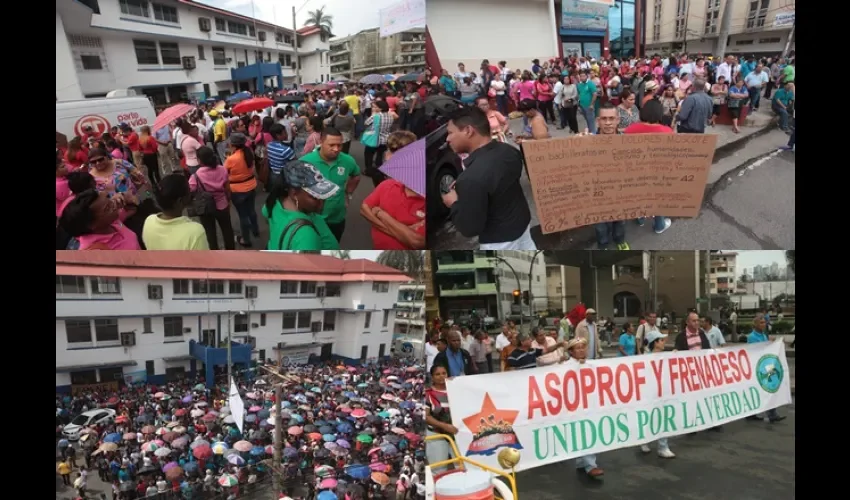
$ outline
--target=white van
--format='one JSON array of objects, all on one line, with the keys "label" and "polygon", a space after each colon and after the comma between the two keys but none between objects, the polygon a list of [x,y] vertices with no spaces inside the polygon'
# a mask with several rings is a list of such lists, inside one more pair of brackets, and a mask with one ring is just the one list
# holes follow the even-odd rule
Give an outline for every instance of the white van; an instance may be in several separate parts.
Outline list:
[{"label": "white van", "polygon": [[88,125],[92,126],[95,133],[99,135],[108,132],[111,128],[123,122],[129,124],[136,132],[144,125],[153,126],[156,116],[154,109],[147,97],[121,97],[63,101],[56,102],[56,127],[57,137],[61,134],[69,140],[76,136],[82,136],[84,127]]}]

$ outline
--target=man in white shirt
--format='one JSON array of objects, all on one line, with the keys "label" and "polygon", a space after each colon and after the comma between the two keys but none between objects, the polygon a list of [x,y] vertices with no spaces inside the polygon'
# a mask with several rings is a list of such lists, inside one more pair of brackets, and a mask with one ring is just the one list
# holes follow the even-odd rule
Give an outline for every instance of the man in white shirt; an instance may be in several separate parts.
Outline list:
[{"label": "man in white shirt", "polygon": [[635,340],[638,353],[644,353],[644,339],[646,339],[647,334],[654,331],[661,333],[658,324],[656,312],[648,312],[645,317],[646,322],[638,327],[635,336]]},{"label": "man in white shirt", "polygon": [[506,323],[502,328],[502,332],[499,333],[495,341],[494,349],[500,353],[506,347],[510,345],[510,331],[509,327]]},{"label": "man in white shirt", "polygon": [[469,351],[472,344],[475,338],[471,335],[470,329],[467,327],[463,327],[461,330],[461,347],[466,350]]},{"label": "man in white shirt", "polygon": [[718,78],[722,76],[725,77],[726,82],[728,82],[730,86],[736,83],[732,79],[732,75],[735,63],[735,58],[730,55],[726,57],[723,63],[717,66],[715,77]]},{"label": "man in white shirt", "polygon": [[750,98],[750,102],[749,106],[751,111],[760,109],[759,108],[762,87],[767,84],[770,78],[769,73],[764,69],[763,65],[760,63],[756,65],[755,69],[746,76],[745,80],[745,84],[749,92]]},{"label": "man in white shirt", "polygon": [[430,370],[433,364],[434,360],[436,356],[439,352],[437,346],[437,341],[439,338],[439,331],[433,331],[429,340],[424,346],[424,352],[426,364],[426,372],[430,378]]},{"label": "man in white shirt", "polygon": [[708,339],[712,349],[716,349],[725,345],[726,341],[718,327],[713,325],[713,321],[709,316],[704,316],[701,322],[701,326],[706,335],[707,339]]},{"label": "man in white shirt", "polygon": [[457,68],[458,66],[458,71],[454,73],[453,78],[459,83],[463,81],[463,79],[470,76],[470,74],[465,71],[465,67],[464,63],[458,63]]}]

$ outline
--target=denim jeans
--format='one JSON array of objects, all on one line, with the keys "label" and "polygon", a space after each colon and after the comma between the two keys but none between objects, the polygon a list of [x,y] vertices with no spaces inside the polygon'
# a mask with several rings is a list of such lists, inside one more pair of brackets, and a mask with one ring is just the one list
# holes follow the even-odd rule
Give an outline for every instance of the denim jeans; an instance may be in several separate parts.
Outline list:
[{"label": "denim jeans", "polygon": [[[662,216],[653,217],[653,231],[660,231],[664,229],[664,222],[665,218]],[[641,217],[636,220],[637,224],[643,225],[646,219],[645,217]]]},{"label": "denim jeans", "polygon": [[255,205],[255,201],[256,193],[254,189],[248,192],[232,192],[232,203],[236,209],[239,216],[241,236],[245,243],[250,244],[252,235],[257,236],[259,233],[259,228]]},{"label": "denim jeans", "polygon": [[774,103],[772,107],[779,117],[780,121],[779,122],[779,127],[784,130],[788,128],[788,120],[789,116],[787,110]]},{"label": "denim jeans", "polygon": [[758,109],[759,107],[761,95],[761,88],[749,88],[750,104],[750,109]]},{"label": "denim jeans", "polygon": [[596,131],[595,111],[592,106],[580,106],[579,110],[581,114],[585,119],[587,126],[588,131],[592,134],[595,134],[597,130]]},{"label": "denim jeans", "polygon": [[504,94],[502,95],[496,95],[496,101],[498,110],[502,115],[507,116],[508,114],[508,96]]},{"label": "denim jeans", "polygon": [[596,232],[597,244],[600,248],[607,246],[613,239],[613,244],[622,244],[625,240],[625,226],[624,221],[614,221],[595,224],[594,228]]},{"label": "denim jeans", "polygon": [[597,469],[596,456],[591,454],[581,457],[576,458],[575,464],[577,469],[583,469],[587,472],[589,472],[596,467]]},{"label": "denim jeans", "polygon": [[796,120],[795,117],[792,121],[792,131],[791,135],[789,139],[788,146],[790,148],[794,148],[795,146],[796,130]]}]

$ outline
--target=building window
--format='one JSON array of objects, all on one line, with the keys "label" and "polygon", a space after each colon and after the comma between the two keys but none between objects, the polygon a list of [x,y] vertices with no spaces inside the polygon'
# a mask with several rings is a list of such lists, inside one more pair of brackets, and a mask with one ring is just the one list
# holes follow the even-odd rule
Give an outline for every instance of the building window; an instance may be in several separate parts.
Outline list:
[{"label": "building window", "polygon": [[155,375],[155,365],[153,360],[147,360],[145,363],[146,374],[149,378],[150,377]]},{"label": "building window", "polygon": [[165,337],[182,337],[183,333],[183,316],[163,316],[164,334]]},{"label": "building window", "polygon": [[81,276],[60,276],[56,275],[56,295],[65,294],[86,294],[85,278]]},{"label": "building window", "polygon": [[173,295],[189,295],[190,289],[189,280],[185,279],[173,279]]},{"label": "building window", "polygon": [[178,12],[175,7],[155,3],[152,4],[154,16],[156,20],[170,23],[179,24]]},{"label": "building window", "polygon": [[95,335],[97,343],[112,342],[119,342],[118,320],[114,318],[103,318],[99,319],[95,319]]},{"label": "building window", "polygon": [[213,61],[215,66],[222,66],[227,64],[226,59],[226,53],[224,47],[212,47]]},{"label": "building window", "polygon": [[244,36],[248,36],[248,26],[245,24],[233,21],[227,21],[227,32],[234,34],[242,35]]},{"label": "building window", "polygon": [[236,314],[233,319],[234,323],[234,332],[239,333],[245,333],[249,331],[249,318],[247,314]]},{"label": "building window", "polygon": [[310,281],[300,281],[300,294],[305,295],[316,295],[316,282]]},{"label": "building window", "polygon": [[338,283],[325,283],[325,297],[341,297],[341,285]]},{"label": "building window", "polygon": [[283,41],[283,33],[279,32],[275,32],[275,41],[278,43],[282,43]]},{"label": "building window", "polygon": [[746,26],[747,29],[752,29],[764,27],[766,16],[769,10],[770,0],[753,0],[749,2]]},{"label": "building window", "polygon": [[234,295],[241,295],[243,292],[243,282],[240,280],[230,280],[228,284],[229,290],[229,294]]},{"label": "building window", "polygon": [[153,333],[152,322],[152,318],[148,317],[144,318],[143,319],[143,332],[141,333],[150,334],[148,333]]},{"label": "building window", "polygon": [[134,47],[137,60],[137,63],[141,65],[158,65],[159,62],[156,42],[145,40],[133,40]]},{"label": "building window", "polygon": [[208,294],[213,295],[224,295],[224,280],[192,280],[192,291],[193,295],[204,295]]},{"label": "building window", "polygon": [[201,60],[205,60],[205,53],[204,46],[200,45],[198,45],[198,59]]},{"label": "building window", "polygon": [[215,18],[215,23],[216,31],[222,32],[226,32],[227,30],[227,21],[221,18]]},{"label": "building window", "polygon": [[365,329],[369,329],[370,328],[372,312],[366,312],[365,315],[364,327]]},{"label": "building window", "polygon": [[91,343],[92,339],[91,322],[88,320],[65,320],[66,336],[68,344],[74,344]]},{"label": "building window", "polygon": [[296,324],[297,312],[283,312],[283,319],[282,328],[285,330],[291,330],[296,328]]},{"label": "building window", "polygon": [[119,278],[94,277],[90,279],[92,295],[117,295],[121,293],[120,282]]},{"label": "building window", "polygon": [[281,281],[280,286],[280,295],[294,295],[298,293],[298,283],[300,282],[294,281]]},{"label": "building window", "polygon": [[119,0],[120,8],[122,14],[135,16],[149,18],[148,2],[145,0]]},{"label": "building window", "polygon": [[389,290],[389,282],[374,281],[372,287],[372,291],[376,293],[387,293]]},{"label": "building window", "polygon": [[80,54],[80,58],[82,66],[84,70],[102,70],[103,66],[99,55],[92,55]]},{"label": "building window", "polygon": [[311,321],[311,312],[307,311],[300,311],[297,315],[297,329],[309,329]]},{"label": "building window", "polygon": [[169,42],[159,42],[161,56],[163,65],[177,65],[181,64],[179,46],[177,43]]},{"label": "building window", "polygon": [[390,315],[390,311],[389,309],[385,309],[383,313],[382,327],[385,328],[388,326],[389,317]]},{"label": "building window", "polygon": [[267,322],[267,314],[265,313],[261,313],[260,316],[260,326],[266,326]]},{"label": "building window", "polygon": [[334,331],[335,327],[336,311],[324,311],[323,316],[323,331]]}]

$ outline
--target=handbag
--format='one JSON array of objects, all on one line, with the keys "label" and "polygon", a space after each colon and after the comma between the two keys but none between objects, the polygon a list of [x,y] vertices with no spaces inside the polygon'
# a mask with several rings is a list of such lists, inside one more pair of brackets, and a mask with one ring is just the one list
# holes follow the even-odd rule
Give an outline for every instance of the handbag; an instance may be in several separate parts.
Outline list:
[{"label": "handbag", "polygon": [[363,145],[369,147],[373,148],[377,148],[379,140],[379,135],[378,131],[380,130],[381,117],[380,114],[373,117],[372,127],[367,131],[362,134],[360,141]]},{"label": "handbag", "polygon": [[198,217],[213,214],[216,210],[214,197],[211,193],[206,191],[202,182],[196,173],[192,174],[195,179],[199,189],[191,193],[191,199],[186,211],[190,217]]}]

